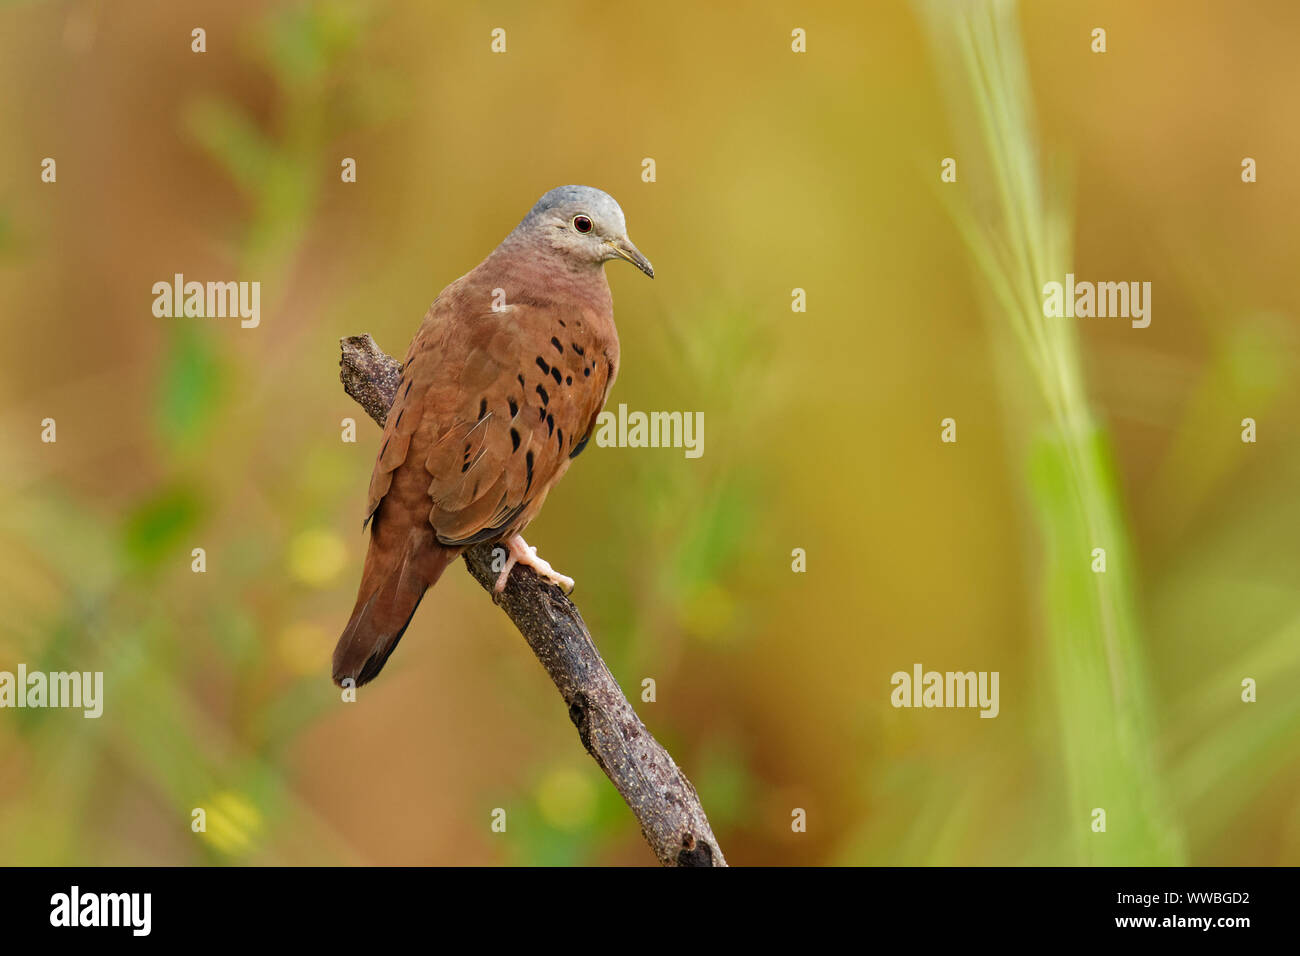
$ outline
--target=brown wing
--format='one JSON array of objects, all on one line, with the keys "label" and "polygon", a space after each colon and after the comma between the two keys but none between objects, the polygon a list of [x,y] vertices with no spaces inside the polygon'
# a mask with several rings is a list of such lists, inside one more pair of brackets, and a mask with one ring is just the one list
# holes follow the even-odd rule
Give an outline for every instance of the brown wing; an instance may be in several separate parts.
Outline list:
[{"label": "brown wing", "polygon": [[408,350],[396,394],[385,423],[383,443],[372,473],[365,523],[370,522],[390,489],[394,471],[405,462],[411,441],[420,422],[423,410],[423,390],[414,388],[418,381],[427,386],[429,375],[438,373],[434,362],[424,361],[417,365],[414,358],[427,352],[446,327],[447,314],[440,298],[433,303]]},{"label": "brown wing", "polygon": [[371,484],[370,514],[379,508],[399,467],[422,468],[428,475],[429,521],[442,544],[459,546],[496,539],[522,529],[539,510],[551,486],[563,475],[573,454],[587,438],[604,403],[617,368],[617,346],[610,319],[581,308],[536,300],[512,305],[507,309],[453,320],[454,300],[435,302],[409,352]]}]

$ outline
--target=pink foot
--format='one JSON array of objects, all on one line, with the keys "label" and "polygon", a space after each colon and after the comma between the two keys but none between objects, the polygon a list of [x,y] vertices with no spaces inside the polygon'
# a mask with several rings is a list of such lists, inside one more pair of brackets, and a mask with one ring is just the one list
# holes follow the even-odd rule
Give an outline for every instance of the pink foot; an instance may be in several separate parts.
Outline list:
[{"label": "pink foot", "polygon": [[502,593],[505,587],[511,570],[517,564],[532,568],[538,576],[556,585],[566,594],[571,593],[575,586],[574,580],[554,570],[549,563],[537,556],[536,548],[529,546],[521,536],[517,534],[504,543],[507,554],[507,563],[500,573],[493,589],[498,594]]}]

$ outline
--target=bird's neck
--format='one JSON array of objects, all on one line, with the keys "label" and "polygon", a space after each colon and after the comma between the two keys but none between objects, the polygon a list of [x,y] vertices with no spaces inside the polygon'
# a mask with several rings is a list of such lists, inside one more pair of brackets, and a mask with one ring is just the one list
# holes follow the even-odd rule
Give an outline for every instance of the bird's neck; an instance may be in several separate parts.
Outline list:
[{"label": "bird's neck", "polygon": [[533,237],[511,234],[474,270],[479,280],[494,283],[493,288],[504,288],[508,300],[524,297],[563,301],[612,311],[612,299],[603,263],[582,262],[558,252],[543,241]]}]

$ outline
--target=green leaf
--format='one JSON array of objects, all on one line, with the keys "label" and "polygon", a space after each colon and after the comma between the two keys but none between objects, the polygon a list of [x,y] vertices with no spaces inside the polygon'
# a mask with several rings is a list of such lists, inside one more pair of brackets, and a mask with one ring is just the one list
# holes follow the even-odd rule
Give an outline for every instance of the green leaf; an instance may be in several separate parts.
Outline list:
[{"label": "green leaf", "polygon": [[204,509],[199,495],[190,487],[178,485],[160,491],[137,508],[127,521],[124,532],[123,545],[128,560],[137,567],[153,568],[166,559],[188,560],[187,539],[203,517]]}]

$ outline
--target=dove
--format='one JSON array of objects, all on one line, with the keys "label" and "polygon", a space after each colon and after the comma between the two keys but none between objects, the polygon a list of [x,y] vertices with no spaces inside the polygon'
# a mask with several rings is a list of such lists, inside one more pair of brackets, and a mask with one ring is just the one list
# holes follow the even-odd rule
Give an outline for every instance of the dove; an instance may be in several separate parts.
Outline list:
[{"label": "dove", "polygon": [[604,263],[624,259],[653,279],[653,266],[628,238],[623,210],[612,197],[597,188],[569,185],[548,191],[488,257],[439,293],[410,344],[371,478],[366,516],[370,537],[354,609],[334,651],[332,676],[338,685],[351,678],[358,686],[374,678],[392,654],[426,592],[466,547],[500,542],[507,558],[494,589],[501,593],[515,564],[522,564],[568,593],[574,581],[552,569],[521,536],[572,462],[585,449],[619,370],[619,344]]}]

